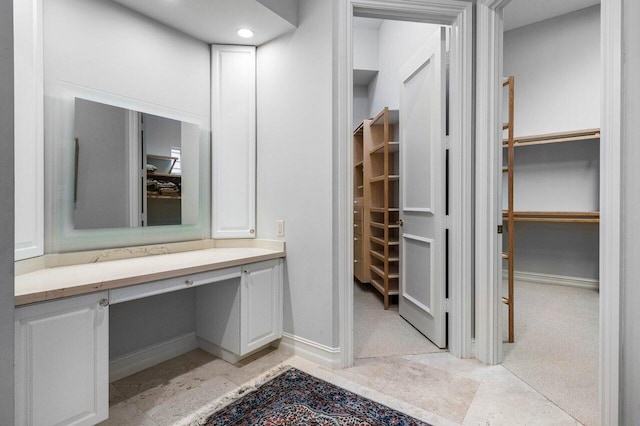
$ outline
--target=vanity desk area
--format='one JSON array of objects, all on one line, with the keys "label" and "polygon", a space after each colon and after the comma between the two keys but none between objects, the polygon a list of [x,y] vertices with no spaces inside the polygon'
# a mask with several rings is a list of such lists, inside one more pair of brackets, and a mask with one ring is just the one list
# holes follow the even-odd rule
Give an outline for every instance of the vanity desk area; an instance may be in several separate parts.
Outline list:
[{"label": "vanity desk area", "polygon": [[[16,424],[59,424],[92,425],[108,418],[109,400],[109,382],[124,376],[110,371],[109,346],[109,312],[111,306],[158,295],[193,288],[195,292],[195,335],[199,347],[229,362],[235,362],[279,339],[282,334],[282,300],[284,241],[247,240],[208,240],[64,254],[48,255],[16,263],[15,295],[16,367]],[[130,374],[148,367],[148,362],[123,369]]]},{"label": "vanity desk area", "polygon": [[[277,341],[282,337],[284,241],[259,240],[256,225],[256,44],[240,45],[236,39],[203,41],[149,18],[116,1],[54,0],[15,1],[14,17],[16,93],[22,94],[15,107],[15,261],[15,426],[92,426],[109,418],[109,383],[200,347],[231,364]],[[260,235],[271,235],[265,226]]]}]

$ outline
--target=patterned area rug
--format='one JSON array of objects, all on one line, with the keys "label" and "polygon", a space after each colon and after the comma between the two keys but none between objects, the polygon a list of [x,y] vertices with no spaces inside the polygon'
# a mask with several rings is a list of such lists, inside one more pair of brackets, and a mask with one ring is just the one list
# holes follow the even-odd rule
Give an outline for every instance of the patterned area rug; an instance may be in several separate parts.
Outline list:
[{"label": "patterned area rug", "polygon": [[403,426],[420,426],[428,424],[307,374],[296,369],[292,368],[285,371],[256,389],[207,417],[202,424],[208,426],[251,425],[272,426],[289,425],[304,426],[308,425],[321,426],[380,426],[384,425]]}]

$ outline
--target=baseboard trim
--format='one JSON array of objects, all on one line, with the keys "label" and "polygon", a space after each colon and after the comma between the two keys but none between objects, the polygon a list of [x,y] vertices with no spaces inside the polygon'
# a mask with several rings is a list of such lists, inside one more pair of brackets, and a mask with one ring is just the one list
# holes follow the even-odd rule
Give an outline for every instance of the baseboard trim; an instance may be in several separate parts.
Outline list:
[{"label": "baseboard trim", "polygon": [[206,340],[201,338],[197,338],[198,346],[203,350],[231,364],[235,364],[244,358],[244,357],[250,355],[241,356],[233,353],[227,350],[222,348],[217,345]]},{"label": "baseboard trim", "polygon": [[198,348],[198,343],[195,332],[191,332],[186,334],[158,344],[152,345],[128,354],[122,355],[109,361],[109,383],[128,376],[185,353]]},{"label": "baseboard trim", "polygon": [[[538,273],[519,271],[514,271],[514,279],[517,281],[522,281],[540,284],[544,284],[565,286],[581,288],[595,290],[599,290],[599,280],[576,277],[565,276],[549,274]],[[507,270],[503,270],[502,275],[503,279],[506,279],[508,274]]]},{"label": "baseboard trim", "polygon": [[292,334],[283,332],[280,344],[281,345],[291,350],[294,354],[323,366],[331,368],[339,368],[341,365],[341,352],[340,348],[332,348]]}]

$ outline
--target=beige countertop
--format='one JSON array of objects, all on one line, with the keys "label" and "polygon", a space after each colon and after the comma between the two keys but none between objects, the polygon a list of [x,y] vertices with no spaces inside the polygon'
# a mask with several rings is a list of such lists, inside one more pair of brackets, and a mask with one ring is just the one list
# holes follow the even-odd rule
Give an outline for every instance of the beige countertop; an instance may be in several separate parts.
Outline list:
[{"label": "beige countertop", "polygon": [[[58,259],[39,259],[28,266],[16,267],[17,272],[22,269],[22,274],[15,276],[15,306],[133,285],[190,274],[243,265],[285,256],[285,245],[282,241],[239,240],[231,242],[215,242],[204,245],[212,248],[202,248],[202,241],[196,246],[189,246],[184,243],[138,248],[116,249],[53,256],[64,256],[63,262]],[[129,258],[122,252],[132,253]],[[71,259],[76,259],[79,263],[73,263]],[[101,260],[114,258],[118,260]]]}]

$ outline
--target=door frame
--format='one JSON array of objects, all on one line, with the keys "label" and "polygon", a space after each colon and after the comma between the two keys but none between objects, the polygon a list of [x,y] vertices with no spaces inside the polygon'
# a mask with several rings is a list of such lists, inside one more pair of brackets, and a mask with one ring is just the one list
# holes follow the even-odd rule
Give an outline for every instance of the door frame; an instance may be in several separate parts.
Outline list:
[{"label": "door frame", "polygon": [[334,111],[334,139],[337,143],[334,154],[338,165],[337,178],[334,183],[338,210],[337,227],[338,249],[335,253],[337,268],[340,348],[341,346],[341,367],[351,366],[354,360],[353,253],[353,179],[351,167],[353,156],[352,102],[353,92],[352,61],[352,16],[415,21],[451,26],[450,65],[450,130],[449,143],[451,156],[450,217],[450,261],[451,269],[448,306],[449,319],[448,324],[449,350],[456,357],[467,358],[472,356],[472,320],[473,236],[472,232],[473,203],[472,133],[473,119],[473,6],[471,2],[451,0],[415,0],[410,2],[399,0],[340,0],[336,20],[334,51],[337,56],[336,83],[337,102]]},{"label": "door frame", "polygon": [[600,251],[599,262],[600,286],[599,315],[600,327],[599,338],[600,344],[599,363],[600,424],[605,425],[617,425],[619,421],[620,401],[619,396],[620,388],[621,274],[622,267],[621,234],[622,195],[620,170],[622,169],[621,140],[623,136],[622,125],[622,102],[623,98],[622,75],[623,5],[621,0],[606,0],[601,3],[601,103],[600,170]]},{"label": "door frame", "polygon": [[[599,331],[600,337],[599,364],[600,424],[615,425],[619,423],[621,298],[621,176],[622,98],[622,51],[623,11],[622,0],[608,0],[601,3],[601,125],[600,148],[600,270]],[[497,235],[494,231],[498,223],[502,200],[496,198],[501,156],[492,141],[501,139],[500,123],[502,118],[500,102],[502,86],[500,82],[503,52],[503,27],[502,10],[511,0],[478,0],[477,6],[476,71],[477,92],[476,97],[476,273],[476,357],[487,364],[496,364],[502,361],[501,317],[500,312],[501,269],[497,253]]]},{"label": "door frame", "polygon": [[[480,0],[476,1],[475,66],[475,123],[470,106],[474,98],[471,86],[473,35],[471,4],[452,0],[416,0],[409,2],[394,0],[338,0],[334,32],[335,78],[334,139],[336,145],[334,151],[337,179],[333,182],[338,211],[335,226],[337,233],[337,247],[334,260],[337,267],[339,332],[342,367],[353,364],[353,324],[352,169],[352,18],[354,10],[367,10],[370,17],[402,18],[407,15],[427,17],[427,21],[451,25],[454,21],[455,53],[450,60],[465,81],[451,80],[456,84],[452,93],[454,102],[467,101],[464,110],[455,110],[452,119],[460,121],[452,128],[468,150],[462,163],[470,167],[465,170],[454,169],[454,190],[459,190],[453,200],[459,208],[463,201],[461,216],[452,225],[463,229],[452,242],[457,264],[463,267],[454,278],[450,306],[453,317],[449,324],[450,349],[453,356],[466,357],[471,355],[472,284],[475,290],[475,357],[486,364],[498,364],[501,360],[502,338],[500,333],[499,262],[497,251],[497,227],[501,206],[497,199],[497,178],[493,172],[498,169],[498,157],[490,148],[496,139],[501,120],[501,87],[503,47],[503,9],[511,0]],[[619,420],[620,349],[620,259],[621,199],[620,180],[622,124],[621,120],[622,80],[622,0],[607,0],[601,4],[601,120],[600,209],[600,367],[599,378],[601,423],[615,425]],[[461,250],[461,242],[475,245],[475,251]],[[471,172],[471,149],[475,149],[475,170]],[[471,126],[475,130],[475,145],[471,145]],[[472,172],[475,177],[475,198],[472,189]]]}]

